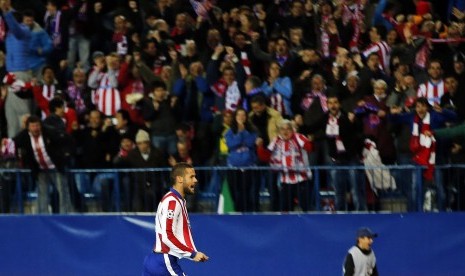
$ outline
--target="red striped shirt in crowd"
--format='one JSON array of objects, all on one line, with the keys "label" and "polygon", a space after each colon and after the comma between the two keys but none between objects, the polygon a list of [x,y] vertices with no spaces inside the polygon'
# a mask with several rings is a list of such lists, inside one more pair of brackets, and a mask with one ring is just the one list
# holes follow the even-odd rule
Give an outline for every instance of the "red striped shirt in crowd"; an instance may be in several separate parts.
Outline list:
[{"label": "red striped shirt in crowd", "polygon": [[99,111],[108,116],[114,116],[116,112],[121,108],[121,102],[120,93],[118,89],[112,85],[112,78],[116,77],[118,76],[113,76],[107,73],[101,72],[98,75],[98,81],[99,85],[97,89],[93,93],[93,102],[97,107]]},{"label": "red striped shirt in crowd", "polygon": [[163,197],[158,206],[155,222],[156,240],[154,248],[154,252],[159,253],[169,254],[179,258],[190,258],[194,252],[197,252],[192,236],[190,226],[185,199],[175,190],[172,187],[169,192]]},{"label": "red striped shirt in crowd", "polygon": [[298,168],[309,167],[308,152],[312,150],[312,142],[305,136],[295,132],[289,140],[285,140],[279,136],[274,139],[268,146],[267,148],[271,153],[270,165],[273,167],[279,167],[286,168],[280,172],[280,179],[281,183],[294,184],[302,182],[311,179],[312,175],[310,169],[296,169]]},{"label": "red striped shirt in crowd", "polygon": [[435,83],[434,83],[430,80],[429,80],[425,83],[419,85],[417,92],[417,97],[425,97],[431,105],[434,105],[435,103],[439,104],[442,96],[447,93],[447,90],[444,84],[444,82],[442,79]]}]

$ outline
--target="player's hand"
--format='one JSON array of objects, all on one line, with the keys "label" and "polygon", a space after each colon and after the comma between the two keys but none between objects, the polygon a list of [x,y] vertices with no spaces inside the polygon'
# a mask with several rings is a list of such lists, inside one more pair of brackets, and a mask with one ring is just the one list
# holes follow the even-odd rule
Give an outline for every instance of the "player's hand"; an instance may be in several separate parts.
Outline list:
[{"label": "player's hand", "polygon": [[193,261],[198,262],[204,262],[208,260],[209,258],[209,257],[205,255],[205,254],[201,252],[197,252],[195,257],[194,257]]}]

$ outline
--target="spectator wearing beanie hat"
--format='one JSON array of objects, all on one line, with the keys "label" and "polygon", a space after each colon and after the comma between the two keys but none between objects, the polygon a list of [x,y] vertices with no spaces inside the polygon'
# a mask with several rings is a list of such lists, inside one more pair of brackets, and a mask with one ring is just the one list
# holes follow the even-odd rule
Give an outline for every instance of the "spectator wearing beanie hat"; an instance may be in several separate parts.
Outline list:
[{"label": "spectator wearing beanie hat", "polygon": [[[159,172],[137,172],[132,175],[132,179],[130,183],[133,183],[130,188],[131,200],[131,211],[153,211],[163,195],[164,189],[163,181],[159,177],[161,176]],[[151,145],[149,133],[147,131],[140,129],[137,133],[135,139],[136,147],[130,151],[125,159],[127,166],[131,168],[155,168],[168,167],[167,158],[162,151],[156,148]]]}]

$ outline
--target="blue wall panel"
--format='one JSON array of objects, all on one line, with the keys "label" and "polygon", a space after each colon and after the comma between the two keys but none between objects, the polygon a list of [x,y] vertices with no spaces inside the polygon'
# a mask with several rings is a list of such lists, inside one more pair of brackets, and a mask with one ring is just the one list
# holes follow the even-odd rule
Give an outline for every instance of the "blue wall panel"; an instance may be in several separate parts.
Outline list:
[{"label": "blue wall panel", "polygon": [[[381,275],[465,275],[465,213],[414,214],[286,215],[191,215],[191,223],[197,248],[211,257],[207,263],[195,263],[182,259],[181,265],[189,275],[341,275],[342,262],[347,250],[355,241],[355,230],[361,226],[368,226],[380,234],[373,246],[378,259],[378,267]],[[150,252],[154,240],[153,216],[71,216],[0,216],[0,275],[141,275],[144,256]]]}]

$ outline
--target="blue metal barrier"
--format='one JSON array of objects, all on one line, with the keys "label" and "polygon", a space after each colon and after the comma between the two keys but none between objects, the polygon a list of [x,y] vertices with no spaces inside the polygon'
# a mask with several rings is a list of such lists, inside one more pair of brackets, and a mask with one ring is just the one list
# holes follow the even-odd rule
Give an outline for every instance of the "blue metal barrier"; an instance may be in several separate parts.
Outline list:
[{"label": "blue metal barrier", "polygon": [[[200,186],[199,195],[194,203],[203,208],[194,208],[194,212],[216,213],[218,198],[225,179],[228,181],[234,178],[238,185],[234,186],[230,183],[235,189],[240,188],[242,193],[251,185],[259,190],[256,198],[251,197],[253,205],[259,205],[259,209],[248,209],[242,212],[275,211],[282,211],[283,204],[281,196],[282,186],[278,180],[279,173],[286,168],[254,167],[196,167]],[[312,180],[306,190],[312,194],[312,205],[309,211],[335,211],[327,206],[323,206],[324,202],[334,201],[338,194],[334,189],[331,177],[335,175],[346,181],[346,174],[358,174],[360,182],[361,189],[365,189],[366,181],[376,179],[375,174],[387,171],[394,176],[390,180],[384,178],[380,173],[377,181],[386,182],[381,185],[391,185],[389,181],[393,179],[397,181],[408,179],[407,187],[408,193],[403,190],[402,183],[397,183],[396,195],[412,201],[414,207],[408,211],[423,211],[424,206],[423,197],[424,186],[423,179],[423,167],[409,165],[397,166],[393,165],[380,167],[354,166],[317,166],[306,168],[292,168],[297,171],[311,169],[313,175]],[[133,175],[140,174],[143,178],[136,181],[151,182],[153,186],[161,184],[161,191],[166,191],[170,168],[151,168],[149,169],[73,169],[68,171],[68,179],[72,179],[74,186],[78,175],[84,175],[92,188],[103,179],[109,180],[111,188],[112,212],[133,212],[127,202],[131,202],[132,198],[131,192],[125,187],[122,193],[121,188],[121,178],[126,177],[126,184],[135,186]],[[26,193],[34,191],[34,183],[31,178],[30,170],[20,169],[0,169],[0,175],[15,174],[15,190],[12,196],[14,208],[13,212],[24,213],[24,201]],[[465,189],[464,179],[462,175],[465,171],[465,164],[459,165],[443,165],[435,168],[441,172],[441,186],[445,186],[441,195],[448,192],[448,185],[452,184],[459,189]],[[460,192],[454,198],[460,203],[465,199]],[[388,189],[380,192],[384,197],[395,190]],[[154,211],[156,206],[150,206],[144,211]],[[300,197],[290,199],[299,203]],[[350,210],[346,202],[344,211]],[[459,176],[451,175],[459,171]],[[84,191],[78,191],[80,197]],[[259,177],[246,178],[255,175]],[[123,200],[124,208],[120,205]]]}]

